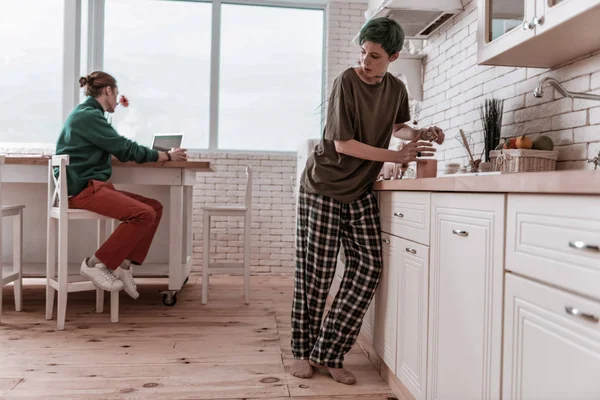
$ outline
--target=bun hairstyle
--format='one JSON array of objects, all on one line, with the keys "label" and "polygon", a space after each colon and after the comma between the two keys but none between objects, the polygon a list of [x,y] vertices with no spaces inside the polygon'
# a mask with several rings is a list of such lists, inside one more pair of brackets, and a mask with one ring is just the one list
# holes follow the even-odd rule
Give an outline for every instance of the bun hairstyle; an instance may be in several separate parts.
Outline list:
[{"label": "bun hairstyle", "polygon": [[117,88],[117,83],[114,77],[107,73],[100,71],[96,71],[84,77],[79,77],[79,83],[81,88],[85,88],[85,95],[88,96],[96,97],[100,96],[103,88],[110,86],[112,88]]}]

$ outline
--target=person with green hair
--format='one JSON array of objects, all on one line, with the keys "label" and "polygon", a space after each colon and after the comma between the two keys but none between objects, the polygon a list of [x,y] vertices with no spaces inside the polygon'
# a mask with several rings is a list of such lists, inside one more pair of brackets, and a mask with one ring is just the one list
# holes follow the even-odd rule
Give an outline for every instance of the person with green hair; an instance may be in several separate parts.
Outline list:
[{"label": "person with green hair", "polygon": [[[359,66],[344,70],[335,80],[328,103],[327,116],[322,138],[307,161],[300,183],[297,212],[295,288],[291,315],[292,323],[292,335],[291,344],[294,357],[290,371],[292,375],[301,378],[311,378],[316,367],[326,369],[336,381],[346,384],[354,384],[356,380],[352,373],[343,368],[344,356],[355,344],[363,319],[378,286],[382,269],[382,256],[379,209],[371,186],[377,179],[384,162],[406,164],[414,161],[427,163],[419,157],[434,156],[433,141],[441,144],[444,140],[444,133],[438,126],[417,130],[405,124],[410,120],[408,92],[404,84],[387,71],[390,63],[398,59],[405,35],[399,24],[389,18],[377,18],[369,21],[362,27],[358,39],[361,53]],[[342,282],[327,315],[323,318],[327,298],[335,273],[340,244],[343,244],[346,261]],[[392,135],[410,141],[398,151],[388,149]]]}]

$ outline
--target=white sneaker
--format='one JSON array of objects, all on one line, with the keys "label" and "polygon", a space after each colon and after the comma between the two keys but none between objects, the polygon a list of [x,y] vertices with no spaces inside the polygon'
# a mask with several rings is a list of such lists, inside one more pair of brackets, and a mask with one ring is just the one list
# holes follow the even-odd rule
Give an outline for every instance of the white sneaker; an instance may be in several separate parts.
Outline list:
[{"label": "white sneaker", "polygon": [[137,291],[137,287],[133,277],[131,269],[125,269],[118,267],[115,271],[116,275],[123,283],[125,292],[132,298],[136,300],[139,296],[139,293]]},{"label": "white sneaker", "polygon": [[100,289],[113,292],[122,290],[124,286],[122,281],[115,276],[114,273],[103,264],[99,263],[93,267],[89,267],[87,263],[88,259],[84,259],[81,266],[80,274],[92,281],[92,283]]}]

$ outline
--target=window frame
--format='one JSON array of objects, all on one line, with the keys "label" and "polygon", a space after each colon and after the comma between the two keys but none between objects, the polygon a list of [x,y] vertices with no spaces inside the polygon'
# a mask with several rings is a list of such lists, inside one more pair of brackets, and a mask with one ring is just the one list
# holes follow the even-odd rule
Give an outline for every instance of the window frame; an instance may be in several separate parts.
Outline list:
[{"label": "window frame", "polygon": [[[255,0],[251,1],[239,0],[175,0],[182,1],[212,3],[211,48],[209,115],[209,143],[208,148],[194,148],[188,150],[197,151],[206,151],[214,153],[264,153],[264,151],[252,150],[231,150],[219,148],[219,131],[220,60],[222,4],[230,4],[264,6],[283,8],[323,10],[322,68],[321,101],[324,102],[326,79],[326,70],[327,0],[320,1],[316,0],[292,1],[284,0]],[[63,121],[79,102],[79,88],[76,83],[80,73],[82,0],[65,0],[65,13],[63,71]],[[104,34],[105,0],[83,0],[88,2],[88,23],[87,64],[85,69],[89,74],[95,70],[102,70],[104,58]],[[321,131],[323,128],[324,110],[321,110]],[[293,153],[295,152],[274,150],[268,152],[279,153]]]}]

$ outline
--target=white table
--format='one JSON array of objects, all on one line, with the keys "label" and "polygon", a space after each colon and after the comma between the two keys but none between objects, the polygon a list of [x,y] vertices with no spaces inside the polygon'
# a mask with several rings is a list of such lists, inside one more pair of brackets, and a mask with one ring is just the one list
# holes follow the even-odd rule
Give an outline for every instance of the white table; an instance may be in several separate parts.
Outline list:
[{"label": "white table", "polygon": [[[135,276],[168,276],[168,289],[163,292],[163,302],[168,305],[175,305],[176,295],[186,281],[192,267],[192,196],[197,172],[215,172],[210,163],[205,161],[169,162],[138,164],[113,161],[113,174],[110,180],[118,189],[130,191],[159,200],[164,206],[163,217],[145,263],[141,266],[134,269]],[[26,208],[23,227],[24,245],[23,265],[25,277],[36,277],[45,276],[45,256],[47,213],[47,181],[49,156],[7,156],[3,172],[3,203],[8,204],[24,204]],[[96,231],[94,223],[72,222],[69,231],[69,273],[78,273],[80,261],[95,251],[94,247]],[[5,255],[10,255],[12,246],[11,240],[5,240]]]}]

